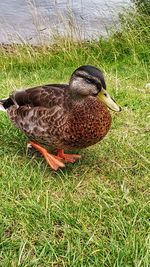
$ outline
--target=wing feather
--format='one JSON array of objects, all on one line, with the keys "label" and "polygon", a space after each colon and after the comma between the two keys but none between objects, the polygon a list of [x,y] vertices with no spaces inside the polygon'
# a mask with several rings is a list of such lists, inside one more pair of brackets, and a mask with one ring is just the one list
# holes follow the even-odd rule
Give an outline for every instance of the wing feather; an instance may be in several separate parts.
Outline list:
[{"label": "wing feather", "polygon": [[45,143],[50,144],[56,146],[54,147],[60,146],[63,139],[63,131],[64,131],[67,120],[67,116],[65,110],[61,107],[57,105],[54,107],[49,108],[41,107],[20,106],[18,109],[17,106],[13,105],[8,110],[8,115],[13,123],[19,128],[31,139],[32,139]]},{"label": "wing feather", "polygon": [[24,90],[20,90],[13,92],[11,96],[10,97],[14,102],[17,106],[24,106],[28,105],[32,107],[40,106],[49,108],[54,106],[57,105],[61,106],[63,104],[64,98],[64,91],[67,86],[68,85],[62,84],[58,84],[60,85],[55,84],[53,85],[43,85],[45,86],[36,87]]}]

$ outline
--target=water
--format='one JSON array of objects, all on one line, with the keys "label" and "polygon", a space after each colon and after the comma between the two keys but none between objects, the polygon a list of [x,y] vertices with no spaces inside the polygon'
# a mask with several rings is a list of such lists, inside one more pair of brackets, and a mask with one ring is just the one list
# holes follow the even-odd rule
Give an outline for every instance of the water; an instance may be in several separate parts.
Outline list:
[{"label": "water", "polygon": [[121,9],[128,6],[131,0],[110,0],[112,1],[104,0],[52,0],[5,0],[0,2],[0,42],[3,43],[18,42],[16,43],[27,42],[35,44],[42,42],[49,42],[54,34],[60,34],[64,35],[68,32],[76,38],[88,39],[95,38],[98,36],[107,34],[107,28],[114,24],[117,29],[118,27],[118,14]]}]

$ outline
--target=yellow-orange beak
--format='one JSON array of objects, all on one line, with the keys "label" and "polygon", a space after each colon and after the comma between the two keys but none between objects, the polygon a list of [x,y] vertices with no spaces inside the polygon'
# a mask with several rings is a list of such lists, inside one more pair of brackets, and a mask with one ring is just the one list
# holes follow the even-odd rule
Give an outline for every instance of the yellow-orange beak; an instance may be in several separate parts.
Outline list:
[{"label": "yellow-orange beak", "polygon": [[121,112],[121,107],[117,105],[117,104],[114,99],[110,96],[106,90],[102,88],[98,95],[98,98],[110,108],[111,110],[119,112],[120,110]]}]

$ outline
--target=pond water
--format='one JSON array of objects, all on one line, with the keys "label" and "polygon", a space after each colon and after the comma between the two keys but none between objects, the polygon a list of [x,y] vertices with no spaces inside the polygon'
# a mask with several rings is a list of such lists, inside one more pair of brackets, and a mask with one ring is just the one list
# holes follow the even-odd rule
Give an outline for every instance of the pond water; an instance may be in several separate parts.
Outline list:
[{"label": "pond water", "polygon": [[3,43],[18,42],[16,43],[25,42],[29,42],[35,44],[43,42],[49,42],[53,36],[58,34],[67,35],[68,33],[76,38],[87,39],[95,38],[101,35],[106,35],[109,27],[113,26],[119,28],[118,15],[122,8],[129,6],[130,2],[129,0],[120,1],[118,0],[110,0],[112,1],[104,0],[57,0],[5,0],[0,2],[0,42]]}]

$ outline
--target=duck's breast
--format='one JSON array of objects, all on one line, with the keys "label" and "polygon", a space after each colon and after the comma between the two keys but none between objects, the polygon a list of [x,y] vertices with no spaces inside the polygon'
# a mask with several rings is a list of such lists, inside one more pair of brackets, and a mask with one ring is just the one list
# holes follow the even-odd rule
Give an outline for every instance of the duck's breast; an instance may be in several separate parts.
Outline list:
[{"label": "duck's breast", "polygon": [[111,125],[111,116],[109,111],[105,105],[94,97],[90,97],[92,98],[88,98],[86,101],[79,103],[75,104],[70,114],[68,126],[66,129],[64,142],[66,146],[73,149],[82,148],[92,145],[100,141],[107,133]]}]

